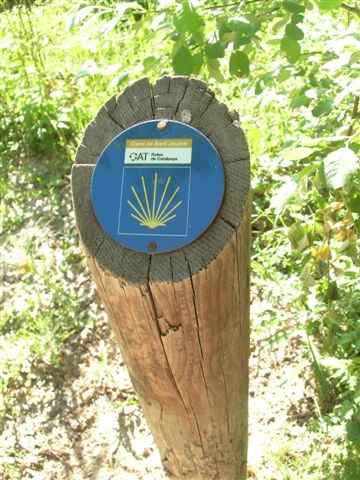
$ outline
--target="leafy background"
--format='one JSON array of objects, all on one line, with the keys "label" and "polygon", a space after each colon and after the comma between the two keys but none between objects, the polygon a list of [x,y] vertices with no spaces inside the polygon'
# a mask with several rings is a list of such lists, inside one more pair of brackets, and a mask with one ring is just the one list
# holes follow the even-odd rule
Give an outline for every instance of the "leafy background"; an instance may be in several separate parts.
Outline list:
[{"label": "leafy background", "polygon": [[[296,423],[288,417],[281,427],[278,449],[269,449],[252,465],[252,478],[281,479],[360,479],[360,288],[359,284],[360,186],[359,153],[360,42],[360,7],[356,1],[326,0],[166,1],[111,2],[3,1],[0,5],[0,115],[2,292],[0,378],[0,450],[3,460],[0,472],[4,478],[98,478],[65,473],[40,474],[41,467],[26,464],[26,449],[10,432],[12,426],[31,416],[32,408],[28,400],[43,381],[47,393],[49,371],[58,379],[73,374],[64,367],[67,351],[87,350],[87,363],[98,357],[99,370],[109,372],[114,365],[91,353],[87,345],[98,344],[103,313],[96,300],[79,246],[71,206],[69,175],[77,143],[88,123],[105,100],[132,81],[147,75],[152,80],[166,74],[192,75],[207,81],[220,99],[238,111],[251,148],[253,197],[252,314],[254,359],[264,347],[270,356],[284,348],[291,361],[276,363],[283,380],[273,392],[276,404],[291,383],[290,365],[297,366],[304,377],[302,437],[305,447],[296,446]],[[262,396],[257,380],[268,376],[266,363],[255,375],[253,398]],[[117,400],[121,406],[137,403],[132,393]],[[312,394],[305,396],[306,385],[312,385]],[[270,435],[270,426],[262,435]]]}]

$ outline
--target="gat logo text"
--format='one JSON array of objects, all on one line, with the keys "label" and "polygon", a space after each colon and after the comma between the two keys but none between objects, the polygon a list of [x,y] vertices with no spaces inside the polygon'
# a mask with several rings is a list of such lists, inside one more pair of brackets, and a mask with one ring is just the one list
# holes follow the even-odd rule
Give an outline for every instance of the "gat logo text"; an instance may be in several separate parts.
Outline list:
[{"label": "gat logo text", "polygon": [[134,162],[138,161],[147,162],[145,161],[149,160],[150,154],[149,152],[140,152],[134,151],[130,153],[129,154],[129,158],[130,162]]}]

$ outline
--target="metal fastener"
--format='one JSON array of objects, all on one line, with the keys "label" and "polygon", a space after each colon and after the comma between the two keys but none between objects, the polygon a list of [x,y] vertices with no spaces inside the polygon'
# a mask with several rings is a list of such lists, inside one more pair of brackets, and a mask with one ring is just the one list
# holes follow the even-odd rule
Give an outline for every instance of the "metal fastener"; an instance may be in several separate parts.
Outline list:
[{"label": "metal fastener", "polygon": [[162,130],[166,129],[167,125],[167,120],[160,120],[157,124],[157,128],[158,130]]}]

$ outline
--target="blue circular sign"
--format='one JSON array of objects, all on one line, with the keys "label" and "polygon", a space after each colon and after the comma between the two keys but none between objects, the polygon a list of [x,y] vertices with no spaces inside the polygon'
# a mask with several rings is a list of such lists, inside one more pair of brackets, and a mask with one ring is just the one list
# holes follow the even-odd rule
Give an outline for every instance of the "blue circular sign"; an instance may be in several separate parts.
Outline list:
[{"label": "blue circular sign", "polygon": [[115,241],[132,250],[153,254],[174,251],[192,242],[204,232],[215,218],[220,208],[224,192],[224,173],[221,159],[213,144],[198,130],[181,122],[169,120],[152,120],[137,124],[120,133],[103,151],[93,172],[91,188],[91,198],[95,216],[102,227]]}]

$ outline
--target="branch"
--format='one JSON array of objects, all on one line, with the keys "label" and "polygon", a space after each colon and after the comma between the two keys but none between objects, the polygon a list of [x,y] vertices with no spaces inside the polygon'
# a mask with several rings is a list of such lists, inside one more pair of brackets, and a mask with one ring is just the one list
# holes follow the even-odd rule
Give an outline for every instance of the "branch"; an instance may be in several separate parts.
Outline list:
[{"label": "branch", "polygon": [[360,17],[360,8],[343,3],[342,4],[341,6],[348,11],[357,15]]},{"label": "branch", "polygon": [[202,9],[205,10],[220,9],[220,8],[224,9],[228,7],[235,6],[240,6],[243,2],[244,1],[240,1],[231,3],[223,4],[225,3],[220,4],[216,4],[211,6],[205,7]]},{"label": "branch", "polygon": [[256,3],[263,0],[247,0],[249,1],[244,0],[240,0],[240,1],[228,3],[224,3],[216,4],[211,6],[205,7],[203,7],[203,10],[222,9],[233,6],[239,6],[243,5],[244,7],[250,4]]},{"label": "branch", "polygon": [[[228,7],[237,6],[241,6],[241,5],[245,6],[262,1],[260,0],[239,0],[241,1],[226,3],[221,3],[206,7],[203,8],[203,10],[222,9],[224,9]],[[355,14],[356,15],[360,16],[360,8],[344,3],[342,3],[342,7],[348,11]]]},{"label": "branch", "polygon": [[352,121],[349,127],[347,134],[348,137],[352,136],[355,122],[358,114],[359,107],[359,103],[360,97],[355,95],[354,102],[351,118]]}]

